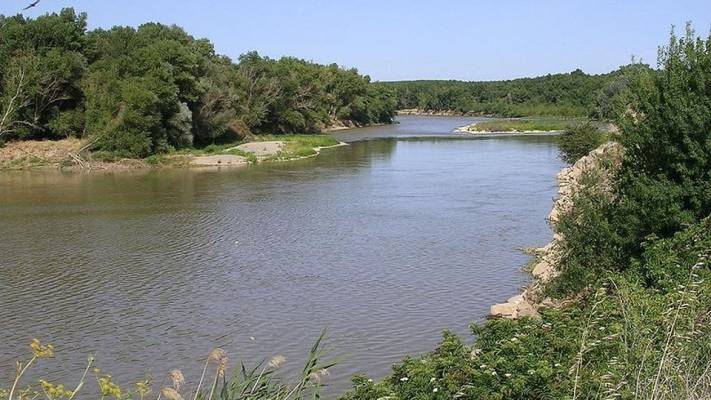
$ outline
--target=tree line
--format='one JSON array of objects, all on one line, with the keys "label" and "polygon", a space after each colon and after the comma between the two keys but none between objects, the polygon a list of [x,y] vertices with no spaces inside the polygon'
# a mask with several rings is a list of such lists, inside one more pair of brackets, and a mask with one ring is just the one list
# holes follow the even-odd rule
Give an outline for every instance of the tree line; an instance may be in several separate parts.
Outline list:
[{"label": "tree line", "polygon": [[392,122],[397,103],[393,94],[388,88],[371,84],[369,76],[363,76],[355,69],[345,69],[333,64],[325,66],[289,56],[276,60],[251,52],[241,55],[236,62],[216,53],[213,44],[206,39],[196,39],[179,27],[149,22],[136,28],[119,26],[109,29],[87,30],[87,15],[66,7],[60,12],[29,19],[20,16],[0,16],[0,140],[35,139],[57,139],[71,136],[89,138],[94,149],[128,157],[143,157],[171,149],[209,143],[229,138],[243,138],[255,133],[317,133],[339,121],[360,125]]},{"label": "tree line", "polygon": [[610,119],[612,115],[612,99],[624,89],[628,83],[631,71],[638,69],[649,69],[648,66],[633,62],[607,74],[589,75],[578,69],[569,73],[553,74],[532,78],[525,78],[501,81],[479,82],[471,82],[451,80],[425,80],[390,82],[379,83],[382,87],[395,90],[398,109],[417,109],[425,111],[444,111],[468,114],[494,115],[509,117],[536,116],[547,116],[592,117],[598,119]]}]

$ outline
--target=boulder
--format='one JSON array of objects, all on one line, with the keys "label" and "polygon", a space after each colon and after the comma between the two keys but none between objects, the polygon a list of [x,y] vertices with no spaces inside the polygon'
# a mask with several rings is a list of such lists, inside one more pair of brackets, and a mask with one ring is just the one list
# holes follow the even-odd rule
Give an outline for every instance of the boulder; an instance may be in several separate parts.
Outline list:
[{"label": "boulder", "polygon": [[491,306],[490,311],[489,318],[516,318],[517,308],[516,304],[506,303],[496,304]]}]

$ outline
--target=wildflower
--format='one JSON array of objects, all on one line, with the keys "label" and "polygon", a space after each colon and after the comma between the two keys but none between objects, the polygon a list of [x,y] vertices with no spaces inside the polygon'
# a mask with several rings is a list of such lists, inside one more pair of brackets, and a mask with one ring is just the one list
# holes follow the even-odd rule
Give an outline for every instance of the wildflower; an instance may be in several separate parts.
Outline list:
[{"label": "wildflower", "polygon": [[36,358],[50,358],[54,357],[54,350],[52,344],[42,345],[38,339],[33,339],[30,346]]},{"label": "wildflower", "polygon": [[269,365],[271,367],[277,369],[279,368],[285,363],[286,359],[284,356],[280,355],[276,355],[270,360]]},{"label": "wildflower", "polygon": [[166,387],[167,388],[163,388],[161,392],[164,397],[169,400],[183,400],[182,396],[178,393],[175,389]]},{"label": "wildflower", "polygon": [[119,386],[111,381],[111,375],[106,375],[98,379],[98,382],[101,393],[103,397],[109,396],[118,399],[121,397],[121,390]]},{"label": "wildflower", "polygon": [[507,372],[504,376],[508,378],[509,378],[513,375],[509,373],[508,373]]},{"label": "wildflower", "polygon": [[226,352],[220,348],[216,348],[211,352],[209,356],[208,361],[214,361],[218,363],[218,367],[217,372],[219,377],[224,377],[225,371],[227,367],[228,358]]},{"label": "wildflower", "polygon": [[434,388],[433,391],[433,393],[436,393],[440,390],[438,388]]},{"label": "wildflower", "polygon": [[144,381],[138,382],[135,384],[136,388],[136,392],[142,400],[145,396],[146,396],[151,393],[150,383],[149,379]]},{"label": "wildflower", "polygon": [[482,352],[482,350],[477,348],[473,348],[470,354],[470,359],[474,359],[478,357]]},{"label": "wildflower", "polygon": [[371,383],[374,381],[372,379],[368,379],[368,382]]},{"label": "wildflower", "polygon": [[209,360],[211,361],[220,362],[223,358],[227,358],[227,354],[224,350],[220,348],[215,348],[209,355]]},{"label": "wildflower", "polygon": [[436,380],[433,376],[430,380],[430,383],[432,383],[436,381]]},{"label": "wildflower", "polygon": [[488,366],[486,364],[482,364],[480,367],[482,369],[484,369]]},{"label": "wildflower", "polygon": [[64,385],[62,384],[55,385],[45,380],[39,380],[40,385],[42,389],[48,398],[52,400],[55,399],[59,399],[65,397],[70,397],[72,394],[72,392],[65,389]]},{"label": "wildflower", "polygon": [[561,367],[561,364],[560,363],[556,363],[555,362],[554,367]]},{"label": "wildflower", "polygon": [[174,369],[170,371],[169,376],[172,382],[174,388],[178,391],[180,390],[180,385],[184,384],[185,380],[184,376],[181,371],[177,369]]},{"label": "wildflower", "polygon": [[408,377],[404,377],[399,380],[402,382],[406,382],[410,379]]},{"label": "wildflower", "polygon": [[496,371],[492,371],[491,375],[493,376],[497,376],[498,375]]}]

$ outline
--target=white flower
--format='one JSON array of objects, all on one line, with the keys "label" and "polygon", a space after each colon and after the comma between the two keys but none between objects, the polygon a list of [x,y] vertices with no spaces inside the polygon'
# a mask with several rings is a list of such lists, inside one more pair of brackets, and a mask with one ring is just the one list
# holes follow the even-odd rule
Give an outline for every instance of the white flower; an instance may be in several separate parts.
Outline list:
[{"label": "white flower", "polygon": [[404,377],[400,379],[401,382],[405,382],[409,380],[409,379],[408,377]]},{"label": "white flower", "polygon": [[494,370],[491,374],[492,376],[496,376],[497,374],[496,370],[495,372]]},{"label": "white flower", "polygon": [[430,383],[436,382],[434,381],[436,380],[434,377],[430,379]]},{"label": "white flower", "polygon": [[438,388],[434,388],[433,391],[433,393],[437,393],[438,392]]},{"label": "white flower", "polygon": [[505,377],[510,378],[512,375],[513,374],[507,373],[506,372]]},{"label": "white flower", "polygon": [[554,364],[555,367],[561,367],[561,364],[559,363]]}]

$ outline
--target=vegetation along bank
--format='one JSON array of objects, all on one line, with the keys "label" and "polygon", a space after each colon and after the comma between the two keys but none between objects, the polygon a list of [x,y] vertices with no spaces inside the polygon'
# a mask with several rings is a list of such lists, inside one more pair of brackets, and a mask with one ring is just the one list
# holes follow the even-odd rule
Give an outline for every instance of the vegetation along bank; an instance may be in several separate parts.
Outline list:
[{"label": "vegetation along bank", "polygon": [[560,137],[564,157],[575,165],[559,174],[560,196],[549,218],[556,234],[553,242],[540,250],[531,266],[535,279],[523,294],[491,308],[493,318],[483,324],[472,324],[473,345],[446,331],[439,346],[431,353],[406,359],[393,367],[392,375],[379,382],[356,376],[353,390],[340,398],[345,400],[410,399],[701,399],[711,398],[711,149],[711,37],[699,38],[689,27],[684,37],[673,36],[660,53],[660,70],[635,69],[611,111],[620,131],[608,141],[598,130],[583,126],[569,131]]},{"label": "vegetation along bank", "polygon": [[[274,60],[252,52],[241,55],[236,62],[216,53],[210,41],[192,37],[179,27],[150,23],[135,28],[118,26],[110,29],[87,30],[87,16],[69,8],[31,20],[22,16],[0,16],[0,133],[0,143],[34,140],[69,140],[57,146],[59,151],[68,150],[70,162],[80,166],[89,161],[115,161],[125,159],[142,159],[152,156],[193,150],[211,152],[209,146],[235,146],[263,134],[314,134],[333,128],[393,122],[396,100],[389,89],[369,83],[369,77],[361,75],[354,69],[344,69],[334,64],[322,65],[291,57]],[[40,149],[17,147],[16,152],[26,151],[28,158],[39,164],[45,156],[30,151]],[[23,161],[13,158],[8,164],[22,165]]]},{"label": "vegetation along bank", "polygon": [[[559,80],[581,83],[561,86],[555,102],[516,102],[511,82],[481,86],[494,93],[491,101],[478,101],[467,112],[503,110],[508,113],[583,115],[593,92],[611,90],[598,109],[619,127],[619,134],[606,137],[585,124],[568,130],[560,137],[563,156],[574,165],[560,175],[561,196],[550,219],[557,236],[532,266],[537,279],[524,294],[498,307],[497,317],[482,324],[472,324],[473,343],[446,331],[439,346],[430,353],[405,359],[381,382],[355,376],[352,390],[340,397],[345,400],[412,399],[711,399],[711,92],[711,37],[698,37],[689,27],[684,37],[673,36],[660,53],[658,71],[635,65],[623,68],[624,83],[607,86],[576,72]],[[378,108],[368,99],[387,99],[387,85],[368,85],[367,79],[350,72],[291,59],[273,61],[250,53],[235,64],[213,54],[209,43],[191,38],[177,28],[157,25],[86,32],[84,18],[67,10],[32,21],[2,18],[11,46],[2,47],[3,130],[11,139],[86,136],[97,153],[120,157],[145,157],[203,143],[220,146],[222,134],[252,131],[287,133],[299,129],[318,131],[334,114],[329,109],[315,107],[335,100],[327,95],[317,101],[305,93],[321,93],[313,87],[331,72],[365,88],[359,101],[338,103],[345,116],[353,117],[356,103],[391,112],[396,106]],[[121,387],[88,360],[86,371],[71,386],[43,380],[29,384],[22,379],[31,366],[54,354],[53,347],[33,341],[27,362],[18,366],[16,379],[0,399],[47,397],[75,399],[82,390],[97,390],[101,398],[145,398],[151,391],[166,398],[275,399],[317,398],[333,364],[323,359],[319,339],[308,355],[302,374],[289,380],[273,373],[284,363],[279,356],[253,368],[239,366],[230,374],[227,355],[217,349],[206,359],[203,377],[188,384],[178,369],[158,379]],[[252,108],[249,102],[269,92],[270,82],[281,82],[277,93],[287,93],[264,108]],[[536,81],[520,80],[521,87],[535,87]],[[377,122],[376,111],[362,123]],[[303,76],[313,76],[304,87],[299,85]],[[537,82],[552,84],[558,78],[548,77]],[[224,152],[247,151],[228,145]],[[55,76],[56,70],[76,80]],[[25,97],[26,87],[37,91]],[[97,385],[83,386],[91,378]]]}]

